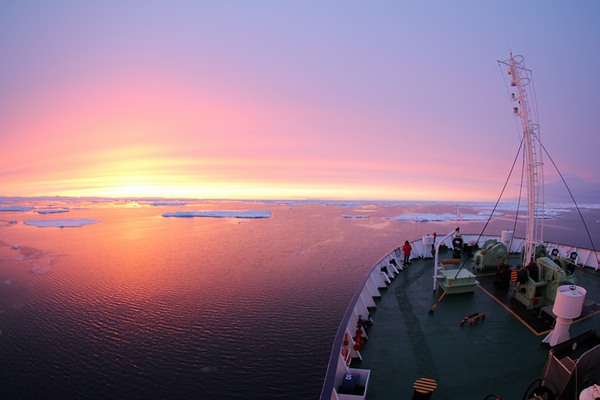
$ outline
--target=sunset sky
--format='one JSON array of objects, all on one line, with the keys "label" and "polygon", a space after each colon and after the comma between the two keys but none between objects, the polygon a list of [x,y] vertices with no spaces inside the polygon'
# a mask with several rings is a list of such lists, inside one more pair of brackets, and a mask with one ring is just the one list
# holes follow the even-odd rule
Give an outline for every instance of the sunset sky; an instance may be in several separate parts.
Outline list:
[{"label": "sunset sky", "polygon": [[[0,196],[62,196],[171,197],[267,199],[495,200],[500,193],[518,149],[521,135],[498,61],[508,59],[510,52],[524,55],[527,66],[533,72],[543,142],[579,202],[600,202],[600,1],[592,1],[276,1],[7,1],[0,2]],[[549,196],[562,186],[551,162],[545,165]],[[515,172],[506,195],[517,196],[521,172]]]}]

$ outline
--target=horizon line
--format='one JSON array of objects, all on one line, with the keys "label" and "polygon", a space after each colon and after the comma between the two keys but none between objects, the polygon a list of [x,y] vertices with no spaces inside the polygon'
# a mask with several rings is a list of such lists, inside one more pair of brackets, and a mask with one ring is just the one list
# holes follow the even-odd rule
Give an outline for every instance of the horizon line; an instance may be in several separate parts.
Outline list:
[{"label": "horizon line", "polygon": [[[485,200],[424,200],[374,199],[313,198],[213,198],[175,197],[147,196],[76,196],[54,195],[28,196],[14,196],[0,195],[0,204],[3,199],[18,200],[91,200],[114,201],[207,201],[240,202],[340,202],[363,203],[431,203],[454,204],[471,204],[484,203],[489,204],[500,203],[507,203],[511,204],[518,203],[519,199],[509,199],[497,201]],[[549,201],[544,204],[579,206],[575,204],[564,202],[555,202]],[[581,203],[581,205],[600,205],[600,202],[596,203]]]}]

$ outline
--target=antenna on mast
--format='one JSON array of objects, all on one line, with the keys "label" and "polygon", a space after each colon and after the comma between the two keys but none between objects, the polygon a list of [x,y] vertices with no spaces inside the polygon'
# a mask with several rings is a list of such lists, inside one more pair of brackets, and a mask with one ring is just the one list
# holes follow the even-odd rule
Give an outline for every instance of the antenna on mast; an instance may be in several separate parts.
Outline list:
[{"label": "antenna on mast", "polygon": [[527,87],[532,81],[531,75],[532,71],[526,68],[523,56],[513,56],[511,51],[509,60],[500,63],[507,65],[507,72],[510,77],[510,84],[515,90],[510,96],[513,103],[513,114],[521,119],[525,149],[525,162],[527,170],[527,215],[526,238],[523,263],[525,265],[535,261],[535,250],[538,244],[542,244],[544,210],[543,187],[543,163],[541,159],[542,153],[541,144],[539,140],[539,124],[533,121]]}]

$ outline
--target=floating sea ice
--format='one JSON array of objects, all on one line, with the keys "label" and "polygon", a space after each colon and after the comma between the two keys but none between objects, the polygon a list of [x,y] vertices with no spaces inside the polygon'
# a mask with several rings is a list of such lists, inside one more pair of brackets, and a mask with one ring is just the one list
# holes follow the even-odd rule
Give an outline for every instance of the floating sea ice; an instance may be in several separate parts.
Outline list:
[{"label": "floating sea ice", "polygon": [[40,214],[45,214],[62,213],[69,212],[70,210],[66,208],[60,208],[55,209],[40,209],[35,211]]},{"label": "floating sea ice", "polygon": [[457,220],[468,221],[487,220],[489,217],[485,215],[477,214],[462,214],[457,217],[457,214],[445,213],[439,214],[423,213],[418,214],[404,214],[393,217],[389,217],[386,219],[396,220],[415,221],[419,222],[442,221],[455,221]]},{"label": "floating sea ice", "polygon": [[164,201],[160,202],[153,202],[149,204],[152,206],[185,206],[188,204],[187,203],[179,201]]},{"label": "floating sea ice", "polygon": [[165,213],[161,215],[164,217],[173,217],[188,218],[199,217],[222,218],[270,218],[272,213],[268,210],[251,210],[249,211],[180,211]]},{"label": "floating sea ice", "polygon": [[85,225],[99,223],[99,221],[92,219],[82,218],[80,219],[67,219],[45,220],[28,220],[23,222],[27,225],[41,227],[57,227],[61,228],[68,227],[80,227]]},{"label": "floating sea ice", "polygon": [[31,272],[41,275],[46,274],[50,272],[52,268],[53,262],[56,258],[55,256],[47,256],[34,260],[33,266],[31,268]]},{"label": "floating sea ice", "polygon": [[0,211],[29,211],[34,209],[34,207],[24,206],[0,206]]}]

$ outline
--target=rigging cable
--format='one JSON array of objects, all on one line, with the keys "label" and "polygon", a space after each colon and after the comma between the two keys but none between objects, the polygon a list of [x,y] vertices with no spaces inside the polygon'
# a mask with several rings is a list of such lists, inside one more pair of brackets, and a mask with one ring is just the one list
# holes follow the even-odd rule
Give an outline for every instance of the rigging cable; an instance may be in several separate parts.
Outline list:
[{"label": "rigging cable", "polygon": [[[476,242],[478,245],[479,240],[485,231],[501,199],[511,177],[519,155],[523,146],[523,139],[522,139],[518,150],[506,180],[499,196],[486,223],[483,228]],[[519,204],[520,202],[520,195],[519,197]]]},{"label": "rigging cable", "polygon": [[[515,166],[523,144],[523,140],[522,140],[514,160],[508,176],[506,180],[499,196],[484,226],[476,241],[477,245],[483,235],[500,201],[507,186]],[[459,276],[460,271],[463,269],[467,262],[467,258],[462,263],[455,276],[448,285],[448,289],[444,291],[438,299],[432,306],[428,313],[432,314],[445,296],[450,288],[453,286]]]},{"label": "rigging cable", "polygon": [[[523,157],[521,173],[521,184],[520,182],[518,201],[516,210],[514,223],[513,228],[513,235],[512,235],[510,244],[508,249],[510,253],[510,248],[512,248],[512,244],[514,239],[514,232],[516,232],[516,228],[518,220],[520,208],[521,201],[522,197],[523,185],[525,169],[525,157]],[[519,149],[519,153],[522,147],[523,141],[521,141],[521,146]]]},{"label": "rigging cable", "polygon": [[584,219],[580,209],[570,189],[567,184],[565,179],[552,158],[546,149],[540,141],[541,147],[549,158],[560,177],[576,208],[581,219],[589,239],[592,247],[592,249],[597,258],[597,262],[599,262],[596,249],[590,233],[586,223]]}]

